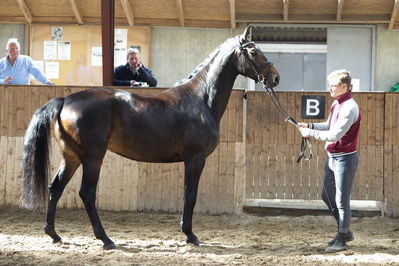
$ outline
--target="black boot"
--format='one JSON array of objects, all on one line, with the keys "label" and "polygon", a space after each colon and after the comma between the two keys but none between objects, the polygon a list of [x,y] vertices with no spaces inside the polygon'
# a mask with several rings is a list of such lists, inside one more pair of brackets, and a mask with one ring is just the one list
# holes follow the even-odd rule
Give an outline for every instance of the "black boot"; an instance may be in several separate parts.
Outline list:
[{"label": "black boot", "polygon": [[342,251],[347,250],[347,247],[345,239],[345,234],[343,233],[338,233],[337,237],[336,235],[336,239],[334,243],[334,244],[328,247],[327,247],[325,251],[329,253]]},{"label": "black boot", "polygon": [[[342,233],[344,234],[344,238],[345,242],[348,242],[353,240],[354,239],[353,234],[350,230],[346,233]],[[332,246],[335,242],[337,240],[338,234],[332,239],[331,239],[327,242],[328,246]]]}]

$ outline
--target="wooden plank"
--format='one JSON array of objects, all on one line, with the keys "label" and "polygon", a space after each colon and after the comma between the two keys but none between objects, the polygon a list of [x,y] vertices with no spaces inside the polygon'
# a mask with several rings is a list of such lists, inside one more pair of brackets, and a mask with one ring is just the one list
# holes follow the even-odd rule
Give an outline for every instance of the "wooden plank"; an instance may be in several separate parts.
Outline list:
[{"label": "wooden plank", "polygon": [[360,130],[360,134],[359,138],[360,140],[360,144],[362,144],[367,145],[368,143],[369,138],[368,137],[368,131],[364,129],[367,129],[368,119],[368,109],[367,96],[366,94],[362,94],[359,96],[360,100],[358,103],[360,106],[360,110],[362,114],[361,128],[363,128],[363,130]]},{"label": "wooden plank", "polygon": [[147,179],[145,190],[145,210],[153,210],[154,208],[154,199],[153,195],[154,187],[154,164],[148,163],[146,163],[146,168],[147,170],[145,178]]},{"label": "wooden plank", "polygon": [[25,107],[27,106],[26,102],[30,100],[24,97],[24,87],[20,87],[15,89],[16,101],[16,136],[23,136],[25,131]]},{"label": "wooden plank", "polygon": [[180,211],[180,213],[183,209],[184,204],[183,206],[184,201],[183,197],[184,189],[184,163],[178,163],[178,175],[179,179],[178,186],[178,211]]},{"label": "wooden plank", "polygon": [[159,211],[161,210],[162,204],[162,190],[164,189],[162,185],[163,178],[162,176],[162,172],[161,167],[162,169],[162,164],[155,164],[153,165],[154,173],[153,171],[154,177],[154,188],[152,197],[154,198],[154,210]]},{"label": "wooden plank", "polygon": [[6,101],[4,93],[5,90],[2,87],[0,90],[0,137],[3,136],[5,136],[5,133],[3,131],[3,127],[5,120],[5,115],[6,117],[5,111],[5,107]]},{"label": "wooden plank", "polygon": [[13,188],[14,186],[13,193],[13,203],[17,205],[19,204],[19,201],[21,197],[21,191],[22,171],[22,161],[23,145],[24,141],[22,136],[18,136],[20,137],[15,137],[16,139],[16,145],[15,149],[16,151],[14,159],[15,164],[14,167],[14,181]]},{"label": "wooden plank", "polygon": [[254,193],[254,182],[253,163],[253,153],[254,145],[252,144],[246,143],[245,149],[246,151],[246,156],[245,154],[246,160],[246,165],[245,163],[246,169],[246,177],[245,192],[246,198],[255,198]]},{"label": "wooden plank", "polygon": [[138,172],[139,174],[137,178],[138,178],[138,192],[137,205],[137,209],[138,211],[142,211],[145,210],[145,202],[146,196],[145,198],[146,188],[147,177],[146,179],[147,173],[146,165],[147,164],[139,162],[141,163],[138,163]]},{"label": "wooden plank", "polygon": [[260,159],[258,164],[253,164],[255,168],[256,167],[259,168],[260,182],[260,187],[259,192],[260,190],[260,196],[257,198],[266,198],[268,197],[269,183],[268,162],[269,152],[268,148],[268,144],[262,143],[264,144],[259,145],[260,153]]},{"label": "wooden plank", "polygon": [[6,203],[6,186],[7,162],[7,142],[8,138],[5,136],[1,136],[0,134],[0,206],[4,206]]},{"label": "wooden plank", "polygon": [[226,207],[225,212],[229,213],[233,213],[234,211],[234,205],[235,185],[234,168],[235,160],[235,144],[234,142],[231,142],[227,143],[227,171],[226,194],[225,201],[226,199],[225,205]]},{"label": "wooden plank", "polygon": [[15,179],[16,178],[14,174],[15,159],[16,151],[15,149],[16,145],[16,138],[14,137],[8,137],[7,146],[7,158],[6,179],[6,187],[5,191],[6,195],[6,199],[5,201],[6,205],[11,205],[15,204],[13,197],[13,194]]},{"label": "wooden plank", "polygon": [[398,15],[399,7],[399,2],[398,0],[394,0],[394,5],[390,19],[390,21],[388,27],[389,30],[393,30],[394,28],[395,23]]},{"label": "wooden plank", "polygon": [[169,208],[170,212],[174,212],[173,213],[178,211],[178,196],[181,192],[178,185],[179,183],[179,163],[174,163],[172,164],[171,165],[171,171],[170,176],[171,174],[170,181],[170,187],[171,187],[169,196],[170,200],[170,206]]},{"label": "wooden plank", "polygon": [[114,182],[113,183],[116,188],[116,194],[114,194],[114,200],[115,198],[114,205],[114,211],[121,211],[124,204],[123,201],[129,198],[123,195],[129,192],[128,191],[124,191],[128,189],[125,182],[124,173],[124,163],[123,160],[125,159],[120,156],[115,154],[116,166],[117,168],[114,169],[115,176],[112,178],[114,178]]},{"label": "wooden plank", "polygon": [[[69,0],[71,7],[77,22],[82,25],[83,24],[84,24],[83,20],[82,19],[81,13],[78,7],[77,0]],[[134,25],[130,25],[130,21],[128,20],[129,21],[129,25],[132,26]],[[122,2],[123,4],[123,0],[121,0]]]},{"label": "wooden plank", "polygon": [[255,114],[253,124],[254,122],[254,143],[259,144],[261,144],[263,140],[262,124],[263,118],[263,94],[261,93],[256,93],[255,96],[255,101],[253,102],[255,110],[254,111]]},{"label": "wooden plank", "polygon": [[393,198],[395,194],[394,191],[393,182],[394,178],[393,169],[393,148],[391,145],[389,145],[384,146],[384,194],[386,205],[386,213],[389,217],[393,215]]},{"label": "wooden plank", "polygon": [[260,149],[261,144],[255,144],[253,148],[252,160],[253,164],[252,163],[253,171],[253,181],[254,183],[253,188],[254,198],[260,198],[261,196],[261,191],[262,181],[261,183],[262,178],[261,171],[260,172],[261,167],[259,167],[261,163],[261,147]]},{"label": "wooden plank", "polygon": [[163,164],[160,169],[161,169],[160,176],[162,177],[161,188],[162,188],[161,195],[161,204],[160,209],[163,211],[169,211],[170,209],[170,196],[169,198],[171,188],[170,175],[171,169],[171,165],[169,164]]},{"label": "wooden plank", "polygon": [[384,201],[384,151],[383,146],[377,146],[376,149],[376,184],[375,182],[376,192],[375,199],[379,201]]},{"label": "wooden plank", "polygon": [[16,136],[17,134],[16,112],[16,91],[14,90],[10,90],[8,94],[8,115],[9,121],[8,119],[9,124],[8,129],[8,136]]},{"label": "wooden plank", "polygon": [[[285,121],[284,123],[284,117],[282,117],[282,115],[278,113],[277,109],[276,112],[276,116],[278,116],[278,143],[281,144],[286,144],[287,142],[287,126]],[[286,92],[279,92],[278,94],[279,100],[284,109],[287,104],[288,93]]]},{"label": "wooden plank", "polygon": [[397,177],[397,173],[399,172],[399,146],[393,146],[392,169],[392,174],[393,172],[392,181],[392,186],[393,190],[392,197],[392,215],[396,218],[399,214],[399,193],[397,193],[399,190],[399,181]]},{"label": "wooden plank", "polygon": [[[236,12],[235,5],[235,0],[229,0],[230,12],[230,24],[232,29],[235,29],[236,27],[236,18],[235,20],[236,14],[235,16]],[[178,0],[176,1],[180,1],[182,0]]]},{"label": "wooden plank", "polygon": [[359,151],[359,155],[361,159],[362,157],[363,159],[360,164],[358,169],[359,173],[356,184],[358,189],[357,188],[357,192],[353,197],[353,198],[358,200],[367,199],[367,186],[369,181],[368,178],[368,169],[367,165],[369,162],[367,159],[368,150],[368,146],[361,146]]},{"label": "wooden plank", "polygon": [[368,138],[367,143],[370,145],[375,145],[376,143],[375,139],[376,139],[376,112],[376,99],[373,94],[369,93],[371,94],[367,94],[367,116],[368,120],[367,127]]},{"label": "wooden plank", "polygon": [[139,176],[139,169],[138,162],[129,160],[131,165],[131,170],[130,170],[129,174],[131,177],[131,185],[132,187],[130,195],[129,193],[130,199],[129,211],[137,211],[138,209],[138,188],[139,184],[138,180]]},{"label": "wooden plank", "polygon": [[[246,197],[245,196],[246,179],[245,164],[245,147],[244,143],[240,142],[236,143],[235,144],[235,155],[236,153],[235,160],[234,169],[235,185],[235,191],[234,196],[235,208],[234,213],[238,215],[243,213],[243,203]],[[267,162],[267,155],[265,159],[264,160],[266,164]]]},{"label": "wooden plank", "polygon": [[219,147],[220,148],[219,155],[219,159],[218,180],[218,186],[217,201],[215,201],[219,203],[215,206],[218,213],[222,213],[226,208],[226,185],[228,181],[227,178],[227,169],[230,165],[227,165],[227,154],[228,152],[227,147],[227,143],[225,142],[220,142]]},{"label": "wooden plank", "polygon": [[184,20],[184,16],[183,9],[182,0],[176,0],[177,11],[179,22],[180,27],[184,27],[185,25]]},{"label": "wooden plank", "polygon": [[269,193],[269,199],[274,199],[279,197],[277,197],[278,183],[278,160],[277,155],[278,147],[277,149],[278,144],[272,144],[268,147],[270,147],[269,152],[270,150],[269,160],[268,158],[269,163],[268,168],[270,172],[269,177],[269,188],[270,186]]},{"label": "wooden plank", "polygon": [[384,94],[376,94],[376,98],[375,119],[376,126],[375,124],[376,130],[376,145],[380,145],[380,146],[384,145],[384,119],[385,121],[384,114],[384,101],[385,99]]},{"label": "wooden plank", "polygon": [[392,125],[392,130],[393,128],[392,135],[392,145],[396,145],[395,146],[399,145],[399,138],[397,137],[399,134],[399,118],[397,114],[396,116],[396,110],[399,110],[399,96],[398,94],[394,94],[393,96],[393,100],[392,105],[393,113],[389,114],[393,116]]},{"label": "wooden plank", "polygon": [[253,92],[247,92],[247,110],[246,129],[246,143],[248,144],[252,144],[256,142],[254,142],[255,132],[255,93]]},{"label": "wooden plank", "polygon": [[229,101],[227,113],[226,115],[228,115],[228,136],[227,141],[230,142],[235,142],[236,140],[236,115],[237,103],[236,99],[237,95],[238,94],[232,93]]},{"label": "wooden plank", "polygon": [[241,91],[234,91],[235,94],[237,94],[237,98],[236,99],[237,103],[236,116],[237,120],[236,121],[236,135],[237,133],[236,140],[238,142],[244,142],[243,138],[244,120],[244,116],[243,118],[244,112],[244,93],[246,92],[239,90]]},{"label": "wooden plank", "polygon": [[[287,99],[287,105],[286,110],[287,112],[295,117],[296,107],[296,99],[295,94],[291,93],[289,93]],[[296,127],[289,123],[284,121],[287,127],[287,139],[286,143],[289,144],[294,144],[295,142],[295,133],[299,131],[298,130]]]},{"label": "wooden plank", "polygon": [[377,190],[376,183],[376,177],[377,179],[376,172],[376,156],[375,145],[368,145],[367,148],[367,178],[368,182],[367,187],[367,194],[365,199],[368,200],[375,200],[376,198],[376,188]]}]

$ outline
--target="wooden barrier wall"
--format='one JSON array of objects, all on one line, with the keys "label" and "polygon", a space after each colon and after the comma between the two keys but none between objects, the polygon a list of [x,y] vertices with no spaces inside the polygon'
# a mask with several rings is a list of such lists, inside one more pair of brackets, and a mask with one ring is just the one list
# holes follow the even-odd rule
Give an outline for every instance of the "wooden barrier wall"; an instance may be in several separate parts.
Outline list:
[{"label": "wooden barrier wall", "polygon": [[[292,125],[285,123],[265,92],[248,92],[234,90],[221,123],[221,141],[214,153],[208,157],[201,179],[197,203],[195,211],[209,214],[230,213],[241,213],[244,199],[303,199],[307,200],[320,199],[321,183],[317,168],[322,177],[325,154],[323,143],[313,141],[314,160],[306,161],[297,164],[296,159],[299,152],[300,134]],[[395,112],[399,107],[399,94],[391,93],[353,93],[361,108],[362,120],[360,140],[360,163],[353,190],[352,199],[384,201],[387,215],[399,216],[399,184],[398,180],[399,156],[398,147],[399,119]],[[102,167],[98,186],[97,207],[103,210],[148,210],[174,212],[181,212],[183,199],[183,163],[163,164],[154,164],[137,162],[123,158],[108,151]],[[20,197],[20,186],[23,140],[23,135],[30,117],[39,106],[54,97],[63,96],[89,87],[0,86],[0,206],[9,205],[17,205]],[[326,117],[332,100],[328,93],[279,92],[278,97],[287,110],[295,119],[300,120],[301,95],[326,95]],[[84,208],[78,195],[81,179],[81,169],[79,169],[68,185],[58,205],[65,208]],[[56,172],[60,158],[57,146],[54,142],[52,151],[51,166],[52,175]],[[134,92],[155,93],[156,89],[126,89]],[[245,92],[247,97],[246,102],[243,96]]]},{"label": "wooden barrier wall", "polygon": [[[314,200],[321,199],[322,183],[326,153],[324,149],[324,142],[313,141],[314,158],[308,161],[302,160],[300,164],[296,162],[299,152],[301,137],[300,133],[294,126],[285,122],[283,117],[277,113],[276,108],[267,93],[248,92],[247,112],[246,143],[246,199],[293,199]],[[353,200],[365,200],[384,201],[383,191],[384,155],[384,115],[384,93],[354,93],[354,97],[360,106],[362,115],[359,149],[360,158],[359,167],[355,178],[352,196]],[[321,120],[304,120],[304,122],[320,122],[327,119],[332,99],[328,93],[279,92],[278,96],[282,105],[286,107],[289,114],[299,121],[301,116],[301,95],[324,95],[327,100],[325,119]]]}]

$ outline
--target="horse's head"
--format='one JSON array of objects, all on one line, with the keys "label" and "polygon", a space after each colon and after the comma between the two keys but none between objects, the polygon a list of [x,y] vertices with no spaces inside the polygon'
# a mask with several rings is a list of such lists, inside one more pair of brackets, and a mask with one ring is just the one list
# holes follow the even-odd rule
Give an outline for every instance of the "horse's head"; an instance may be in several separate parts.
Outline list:
[{"label": "horse's head", "polygon": [[238,36],[239,50],[239,69],[242,74],[253,79],[257,82],[261,82],[267,87],[272,88],[278,85],[280,77],[278,72],[271,61],[269,61],[260,49],[256,45],[251,39],[251,34],[252,25],[249,25],[245,30],[242,35]]}]

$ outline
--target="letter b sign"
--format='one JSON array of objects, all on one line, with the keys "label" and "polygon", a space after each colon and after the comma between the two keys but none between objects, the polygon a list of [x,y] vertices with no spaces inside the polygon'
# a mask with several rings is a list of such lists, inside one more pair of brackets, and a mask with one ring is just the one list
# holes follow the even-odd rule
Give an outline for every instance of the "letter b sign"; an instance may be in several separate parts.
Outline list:
[{"label": "letter b sign", "polygon": [[301,118],[304,119],[324,119],[325,117],[325,96],[306,95],[302,95],[301,108]]}]

